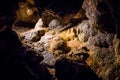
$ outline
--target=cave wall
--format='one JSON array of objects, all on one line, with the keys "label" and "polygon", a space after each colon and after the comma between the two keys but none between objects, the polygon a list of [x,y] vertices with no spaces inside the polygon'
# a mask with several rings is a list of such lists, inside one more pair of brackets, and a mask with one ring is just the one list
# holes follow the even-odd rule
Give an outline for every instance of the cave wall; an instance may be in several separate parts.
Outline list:
[{"label": "cave wall", "polygon": [[111,0],[96,0],[88,1],[90,0],[85,0],[83,4],[83,8],[87,11],[86,12],[87,17],[91,20],[89,20],[91,25],[96,23],[100,26],[95,25],[97,26],[95,27],[103,30],[107,30],[105,31],[112,33],[116,33],[118,34],[118,38],[120,34],[119,33],[120,23],[119,25],[120,19],[119,21],[120,17],[119,18],[120,14],[119,16],[120,10],[120,5],[119,7],[120,1],[116,0],[117,1]]},{"label": "cave wall", "polygon": [[28,27],[33,28],[36,23],[40,17],[39,18],[39,14],[37,8],[35,6],[34,0],[26,0],[23,2],[19,2],[18,4],[19,8],[16,13],[17,13],[17,18],[14,24],[16,25],[14,26],[22,27],[23,26],[24,27]]},{"label": "cave wall", "polygon": [[[119,8],[120,10],[119,4],[120,4],[118,0],[114,1],[115,0],[84,0],[83,7],[85,9],[87,17],[89,18],[89,19],[88,23],[89,21],[90,27],[96,33],[92,36],[86,36],[88,37],[88,41],[83,43],[90,49],[90,53],[91,55],[89,59],[88,58],[88,62],[91,66],[97,73],[98,74],[105,80],[116,80],[120,79],[119,73],[120,73],[118,68],[120,65],[120,46],[119,33],[120,29],[119,21],[120,23],[120,18],[119,16],[120,12]],[[85,30],[88,31],[89,29],[89,28]]]},{"label": "cave wall", "polygon": [[[90,56],[87,61],[87,62],[90,66],[97,74],[98,76],[103,78],[103,80],[119,80],[120,78],[120,68],[119,70],[120,64],[120,38],[119,40],[120,33],[119,35],[120,27],[120,9],[119,4],[120,6],[120,1],[116,0],[84,0],[83,5],[82,3],[82,8],[83,8],[88,19],[89,20],[83,19],[81,20],[77,26],[76,34],[79,41],[80,41],[80,45],[75,48],[82,46],[80,47],[85,47],[90,50],[88,52],[88,53]],[[67,31],[61,35],[67,36],[68,38],[72,36],[68,36],[72,33],[73,30],[73,34],[74,34],[74,29],[70,30],[69,28],[68,31]],[[43,16],[46,20],[42,22],[44,23],[48,18],[50,16]],[[74,41],[75,36],[73,35],[72,38]],[[43,37],[47,37],[47,34],[43,36]],[[49,24],[50,21],[49,20],[47,24]],[[52,36],[54,36],[54,33],[52,33]],[[51,8],[55,8],[55,9],[57,8],[53,7]],[[51,18],[54,19],[55,17]],[[55,1],[53,0],[52,0],[53,2]],[[64,1],[61,2],[64,3]],[[49,4],[52,5],[52,4],[53,3]],[[64,11],[61,12],[64,13]],[[65,14],[64,18],[66,16]],[[67,35],[64,34],[68,33],[67,34]],[[68,40],[66,39],[65,39],[66,41]],[[48,9],[50,9],[49,7]],[[39,12],[41,12],[40,10]],[[49,32],[48,34],[50,34]],[[43,40],[45,40],[44,38]],[[46,41],[45,43],[47,43]],[[54,44],[53,42],[52,44]],[[63,20],[64,22],[64,19]]]}]

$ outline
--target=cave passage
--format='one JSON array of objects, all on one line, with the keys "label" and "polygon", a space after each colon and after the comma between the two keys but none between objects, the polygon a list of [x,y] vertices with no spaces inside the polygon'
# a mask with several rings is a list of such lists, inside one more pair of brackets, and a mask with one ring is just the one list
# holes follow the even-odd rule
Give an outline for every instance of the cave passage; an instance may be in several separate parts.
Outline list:
[{"label": "cave passage", "polygon": [[120,68],[119,70],[120,64],[120,42],[119,35],[120,37],[119,30],[120,26],[119,24],[120,18],[119,13],[120,15],[120,6],[119,8],[120,3],[119,1],[105,0],[95,1],[97,0],[11,0],[13,1],[7,0],[3,0],[5,1],[0,2],[0,56],[0,80],[119,80],[120,78],[119,73],[120,75]]}]

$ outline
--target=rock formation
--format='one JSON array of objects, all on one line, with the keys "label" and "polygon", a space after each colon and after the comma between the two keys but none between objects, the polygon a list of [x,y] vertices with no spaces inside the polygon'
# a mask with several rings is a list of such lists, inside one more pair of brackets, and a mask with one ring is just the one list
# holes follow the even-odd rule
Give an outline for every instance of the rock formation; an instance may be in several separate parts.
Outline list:
[{"label": "rock formation", "polygon": [[[18,6],[18,1],[16,0],[11,1],[9,0],[4,0],[4,1],[0,3],[0,4],[3,3],[3,5],[0,5],[0,10],[2,11],[0,17],[1,22],[0,23],[0,66],[0,80],[52,80],[53,78],[48,71],[48,69],[43,65],[39,63],[43,60],[43,56],[37,54],[37,52],[29,49],[24,46],[20,40],[17,34],[13,29],[12,31],[12,26],[15,20],[15,15],[17,8],[14,6]],[[6,8],[5,9],[5,10],[2,9]],[[10,8],[10,12],[9,10]]]},{"label": "rock formation", "polygon": [[[30,4],[34,4],[31,6],[36,6],[35,11],[32,7],[34,14],[34,10],[36,13],[36,7],[38,10],[40,19],[32,30],[23,32],[18,32],[22,41],[23,45],[25,45],[29,50],[29,48],[33,50],[34,51],[38,52],[39,55],[43,55],[44,59],[40,63],[45,66],[56,79],[61,80],[69,80],[67,79],[74,80],[80,80],[81,78],[84,80],[90,80],[88,79],[97,80],[101,79],[104,80],[119,80],[120,78],[120,68],[119,70],[120,64],[120,32],[119,34],[120,28],[120,1],[116,0],[65,0],[39,0],[35,0],[35,4],[30,2]],[[6,39],[4,41],[2,37],[1,39],[1,50],[6,51],[2,49],[8,45],[3,43]],[[32,15],[31,8],[26,8],[25,12],[26,11],[28,15]],[[35,73],[40,73],[36,71],[38,70],[31,70]],[[12,41],[8,41],[10,46],[11,45],[16,43],[9,43]],[[2,17],[0,20],[4,22],[5,21]],[[9,36],[9,37],[12,38],[7,40],[11,40],[13,37]],[[36,66],[32,65],[33,68],[36,68]],[[26,21],[28,17],[26,17],[22,20],[26,19]],[[34,18],[33,17],[28,20],[29,21]],[[4,28],[0,28],[0,30],[4,30]],[[28,60],[32,55],[30,54]],[[85,74],[83,76],[82,72],[83,74],[85,70]],[[27,2],[31,1],[33,0],[27,0],[29,1]],[[63,55],[65,59],[62,58]],[[42,67],[40,67],[40,71]],[[45,73],[45,75],[47,74],[49,73]],[[36,19],[38,16],[37,14]],[[76,79],[74,77],[75,75]],[[15,46],[17,45],[12,45]],[[75,74],[72,73],[74,72]]]}]

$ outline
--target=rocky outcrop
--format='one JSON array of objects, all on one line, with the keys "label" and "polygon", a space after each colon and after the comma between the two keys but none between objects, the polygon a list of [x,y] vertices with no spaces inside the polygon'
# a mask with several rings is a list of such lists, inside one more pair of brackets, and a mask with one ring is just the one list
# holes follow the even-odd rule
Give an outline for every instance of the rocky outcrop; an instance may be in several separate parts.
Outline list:
[{"label": "rocky outcrop", "polygon": [[[78,61],[78,63],[81,62],[82,56],[79,56],[83,52],[87,52],[89,55],[87,62],[92,69],[96,72],[98,76],[103,78],[103,80],[112,80],[116,78],[120,79],[119,78],[119,58],[119,44],[120,40],[118,39],[114,33],[102,32],[90,26],[89,22],[88,20],[84,20],[86,21],[82,21],[80,24],[69,29],[59,33],[55,33],[55,31],[54,30],[50,30],[47,32],[44,33],[46,34],[42,36],[39,42],[32,43],[33,45],[29,47],[33,47],[36,50],[40,50],[41,54],[43,54],[44,58],[43,63],[45,63],[50,66],[54,66],[55,63],[57,59],[60,55],[65,55],[68,59]],[[68,50],[67,53],[66,54],[66,50]],[[69,48],[70,48],[71,48],[70,51]],[[46,52],[43,51],[45,50]],[[69,47],[68,49],[67,48],[68,47]],[[78,54],[79,52],[80,54]],[[115,73],[117,74],[114,74]]]},{"label": "rocky outcrop", "polygon": [[27,0],[24,2],[19,2],[19,10],[17,12],[17,18],[14,24],[16,24],[14,25],[20,27],[21,26],[28,27],[32,27],[32,29],[37,21],[38,21],[39,17],[38,11],[35,7],[34,1],[32,0]]},{"label": "rocky outcrop", "polygon": [[[53,67],[54,66],[56,61],[59,57],[64,55],[65,57],[73,62],[70,62],[70,66],[75,65],[76,65],[76,63],[74,64],[74,61],[77,61],[77,65],[77,69],[79,70],[78,66],[80,67],[82,66],[78,64],[84,61],[81,60],[84,60],[85,56],[88,56],[82,54],[83,52],[88,54],[89,55],[87,59],[85,59],[85,63],[87,63],[99,77],[103,78],[103,80],[119,80],[120,78],[119,73],[120,75],[120,68],[119,70],[120,62],[120,49],[119,28],[119,18],[120,20],[119,13],[119,9],[120,9],[118,5],[120,1],[104,0],[84,0],[82,6],[83,9],[79,9],[82,7],[75,6],[79,7],[72,12],[68,12],[75,8],[73,8],[69,9],[64,9],[62,8],[66,6],[73,5],[68,1],[69,4],[62,7],[59,4],[58,6],[59,2],[56,3],[56,1],[52,0],[53,1],[48,1],[48,3],[43,4],[42,9],[44,9],[44,11],[40,12],[41,19],[39,21],[35,28],[36,29],[38,30],[46,28],[45,33],[45,34],[40,36],[41,38],[35,42],[28,45],[29,47],[39,51],[43,54],[44,58],[43,63],[44,63]],[[59,68],[63,71],[62,73],[64,73],[64,72],[65,71],[60,68],[65,64],[61,64]],[[59,72],[58,78],[65,80],[60,75],[60,73]],[[67,72],[64,76],[68,78],[70,78],[66,76]],[[40,6],[37,6],[38,9],[40,9]],[[86,19],[86,15],[87,17],[89,19]],[[60,1],[60,2],[64,2],[65,1]],[[58,7],[54,7],[55,5]],[[67,10],[66,12],[63,10]],[[68,62],[69,64],[69,61],[64,62]],[[45,7],[48,6],[50,7]],[[74,68],[73,66],[72,69]],[[68,72],[69,73],[69,69]]]},{"label": "rocky outcrop", "polygon": [[[119,11],[120,7],[117,5],[120,4],[119,1],[107,0],[98,0],[100,1],[95,0],[91,1],[87,0],[85,0],[83,4],[83,8],[85,9],[87,17],[89,18],[89,22],[92,26],[96,26],[96,28],[103,29],[100,31],[107,31],[111,33],[118,33],[119,28],[118,24],[119,26],[119,17],[120,9]],[[119,34],[116,35],[119,36]],[[117,23],[117,27],[116,25]]]},{"label": "rocky outcrop", "polygon": [[[0,66],[0,80],[52,80],[53,78],[48,71],[48,70],[45,65],[39,63],[43,60],[43,56],[42,55],[38,55],[36,51],[29,49],[23,45],[17,33],[13,30],[12,31],[12,26],[16,18],[15,15],[18,2],[18,0],[12,0],[14,1],[6,0],[0,2],[0,9],[5,10],[0,13]],[[23,0],[19,0],[21,1]]]},{"label": "rocky outcrop", "polygon": [[[113,18],[115,19],[116,16],[114,15],[113,17],[113,12],[115,8],[114,4],[115,5],[116,3],[116,7],[119,8],[117,5],[116,0],[115,3],[112,3],[112,0],[101,0],[99,1],[95,0],[89,1],[91,0],[85,0],[83,6],[86,12],[86,14],[89,19],[90,28],[92,28],[92,32],[93,31],[95,32],[93,36],[88,36],[88,41],[83,44],[90,50],[89,55],[90,53],[90,56],[88,60],[88,64],[96,71],[99,76],[103,77],[104,80],[112,80],[119,79],[120,76],[116,75],[119,74],[119,70],[117,67],[115,70],[116,64],[118,68],[119,66],[118,58],[116,58],[116,54],[117,52],[117,56],[120,57],[118,54],[119,46],[117,45],[117,50],[116,52],[115,44],[118,44],[120,40],[116,37],[117,30],[114,29],[119,27],[115,26],[115,24]],[[115,13],[120,13],[116,11],[115,11]],[[118,34],[117,34],[118,37],[120,35]],[[115,71],[117,74],[114,74]],[[89,28],[86,29],[89,30]],[[114,76],[114,77],[112,76],[113,74]],[[115,39],[115,43],[114,41]],[[118,42],[116,42],[117,40]]]},{"label": "rocky outcrop", "polygon": [[46,33],[45,32],[44,30],[35,30],[33,29],[29,31],[21,34],[22,37],[21,38],[27,41],[29,41],[36,42],[40,40],[41,36],[42,36]]}]

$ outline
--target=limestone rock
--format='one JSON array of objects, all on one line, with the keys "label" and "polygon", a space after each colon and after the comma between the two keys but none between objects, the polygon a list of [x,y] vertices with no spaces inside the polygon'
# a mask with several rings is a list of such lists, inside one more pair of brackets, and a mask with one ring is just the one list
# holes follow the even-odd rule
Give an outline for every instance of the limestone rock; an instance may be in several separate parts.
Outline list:
[{"label": "limestone rock", "polygon": [[37,9],[36,9],[34,4],[32,0],[30,1],[30,0],[25,2],[23,3],[24,2],[21,3],[20,1],[19,6],[20,8],[17,12],[17,18],[15,24],[15,26],[23,26],[30,27],[34,27],[35,23],[38,21],[39,17]]},{"label": "limestone rock", "polygon": [[54,19],[50,21],[49,26],[48,24],[49,29],[60,29],[62,25],[58,19]]},{"label": "limestone rock", "polygon": [[78,27],[77,31],[79,32],[77,32],[79,40],[82,42],[84,42],[88,41],[89,37],[95,35],[95,32],[93,28],[93,31],[89,24],[87,20],[84,20],[86,21],[82,21],[78,26]]},{"label": "limestone rock", "polygon": [[38,30],[43,27],[43,22],[41,18],[40,18],[35,25],[34,29]]},{"label": "limestone rock", "polygon": [[27,41],[30,41],[35,42],[40,40],[41,36],[43,36],[45,32],[44,30],[34,30],[35,29],[32,30],[24,33],[23,32],[21,36],[23,37],[21,38]]},{"label": "limestone rock", "polygon": [[[118,15],[114,15],[119,13],[117,10],[114,10],[117,8],[118,10],[118,1],[106,0],[99,0],[101,1],[93,0],[85,0],[82,7],[86,11],[86,15],[89,19],[90,28],[94,29],[95,31],[95,35],[89,37],[87,42],[83,43],[85,44],[83,45],[88,47],[90,51],[89,50],[90,57],[88,58],[88,62],[89,64],[97,74],[103,78],[103,80],[112,80],[119,79],[118,75],[115,76],[111,73],[119,71],[119,69],[114,69],[114,67],[117,67],[119,63],[119,58],[118,60],[119,55],[117,55],[118,57],[116,58],[116,53],[114,51],[116,50],[117,53],[119,53],[118,45],[115,48],[115,44],[113,44],[114,40],[116,40],[119,42],[115,42],[116,44],[119,44],[120,41],[115,38],[115,34],[113,33],[117,33],[115,31],[115,24],[116,24],[120,25],[117,22],[119,17],[118,16]],[[119,29],[119,27],[117,27],[117,32]],[[116,20],[115,23],[114,22],[113,24],[114,20]],[[116,4],[116,8],[115,7]],[[117,18],[115,17],[117,16]],[[110,77],[111,76],[113,77]]]},{"label": "limestone rock", "polygon": [[73,28],[71,28],[58,34],[56,35],[62,38],[67,41],[74,40],[74,39],[76,36],[76,30]]},{"label": "limestone rock", "polygon": [[40,43],[44,46],[42,46],[46,51],[48,49],[50,45],[49,46],[49,41],[53,39],[54,37],[54,35],[50,34],[44,34],[46,35],[42,36],[40,41],[38,42]]},{"label": "limestone rock", "polygon": [[42,62],[43,63],[44,63],[52,67],[54,66],[56,61],[56,57],[52,54],[47,51],[44,51],[40,53],[42,54],[44,58]]},{"label": "limestone rock", "polygon": [[[59,23],[59,19],[60,21],[59,17],[60,16],[58,16],[51,10],[46,10],[41,14],[42,16],[41,17],[43,21],[43,26],[46,27],[50,26],[51,25],[49,25],[51,21],[55,19],[58,20],[57,22]],[[53,26],[51,26],[51,27],[52,27]],[[55,25],[55,27],[56,27],[56,26]]]},{"label": "limestone rock", "polygon": [[63,40],[63,39],[59,37],[57,37],[53,38],[50,42],[49,51],[54,54],[56,55],[61,54],[65,54],[70,51],[70,49],[67,45],[67,42]]}]

